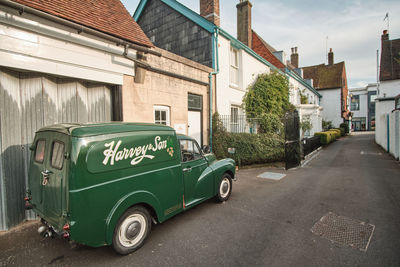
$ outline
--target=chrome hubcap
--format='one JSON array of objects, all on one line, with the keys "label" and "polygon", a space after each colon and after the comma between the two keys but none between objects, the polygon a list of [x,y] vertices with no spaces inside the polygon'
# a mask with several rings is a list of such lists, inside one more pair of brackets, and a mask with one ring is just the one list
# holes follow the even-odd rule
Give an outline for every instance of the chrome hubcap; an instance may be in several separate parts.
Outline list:
[{"label": "chrome hubcap", "polygon": [[142,214],[138,213],[137,214],[133,214],[129,216],[124,220],[119,229],[118,234],[119,242],[125,247],[132,247],[139,243],[142,239],[144,237],[147,223],[146,219]]},{"label": "chrome hubcap", "polygon": [[229,194],[230,188],[230,182],[228,178],[224,178],[221,183],[220,188],[220,195],[223,199],[224,198]]}]

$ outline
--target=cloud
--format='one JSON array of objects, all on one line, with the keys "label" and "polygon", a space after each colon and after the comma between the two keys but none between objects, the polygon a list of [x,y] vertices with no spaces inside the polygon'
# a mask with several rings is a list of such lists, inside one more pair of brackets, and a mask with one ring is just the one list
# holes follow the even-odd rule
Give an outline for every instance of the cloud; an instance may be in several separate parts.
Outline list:
[{"label": "cloud", "polygon": [[[390,39],[400,38],[400,15],[400,0],[383,0],[379,1],[373,0],[322,0],[318,1],[312,0],[284,0],[280,1],[266,0],[250,0],[253,5],[252,12],[252,27],[262,38],[278,50],[283,50],[289,55],[291,47],[298,46],[300,56],[299,60],[301,66],[306,66],[326,63],[326,52],[331,46],[335,54],[335,62],[345,61],[349,86],[356,86],[361,82],[368,83],[376,81],[376,50],[380,48],[380,37],[387,24],[383,20],[385,14],[389,11],[390,25]],[[221,27],[232,35],[236,37],[236,5],[240,0],[220,0],[221,20]],[[199,13],[199,0],[179,0],[182,4]],[[140,0],[122,0],[129,12],[133,13]],[[326,46],[326,36],[328,36],[328,41]]]}]

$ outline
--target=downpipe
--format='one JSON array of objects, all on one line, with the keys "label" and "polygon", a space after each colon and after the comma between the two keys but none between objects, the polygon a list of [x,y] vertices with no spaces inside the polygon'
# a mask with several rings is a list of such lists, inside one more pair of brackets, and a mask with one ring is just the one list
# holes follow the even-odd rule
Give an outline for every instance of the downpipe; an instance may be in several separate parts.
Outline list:
[{"label": "downpipe", "polygon": [[215,27],[215,37],[213,33],[212,38],[212,55],[213,59],[212,59],[214,71],[209,74],[209,86],[210,90],[209,94],[210,100],[209,98],[210,103],[209,112],[209,119],[210,123],[209,128],[210,128],[209,135],[209,142],[210,152],[212,152],[213,151],[212,146],[212,126],[213,122],[212,118],[213,114],[213,85],[212,87],[213,79],[213,75],[217,75],[219,72],[219,65],[218,44],[218,37],[219,31],[218,27]]}]

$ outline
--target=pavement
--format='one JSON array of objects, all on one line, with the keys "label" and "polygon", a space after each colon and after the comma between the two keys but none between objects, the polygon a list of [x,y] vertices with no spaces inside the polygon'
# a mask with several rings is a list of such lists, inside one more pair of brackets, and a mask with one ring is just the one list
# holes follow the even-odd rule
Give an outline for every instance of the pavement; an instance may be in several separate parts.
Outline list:
[{"label": "pavement", "polygon": [[[304,166],[287,171],[275,168],[257,168],[240,170],[237,175],[238,179],[233,185],[233,193],[227,202],[219,205],[212,199],[161,224],[154,226],[148,240],[142,248],[128,256],[119,256],[109,247],[93,248],[82,246],[71,248],[69,244],[60,238],[44,239],[37,234],[38,222],[28,222],[6,233],[0,233],[0,266],[42,266],[46,265],[63,266],[85,265],[90,266],[300,266],[400,266],[400,164],[374,143],[374,133],[361,133],[342,138],[320,150],[316,156]],[[373,234],[369,237],[366,251],[338,242],[332,241],[311,231],[314,225],[324,216],[331,213],[361,222],[361,224],[374,226]],[[278,180],[258,178],[264,171],[286,174],[284,178]]]}]

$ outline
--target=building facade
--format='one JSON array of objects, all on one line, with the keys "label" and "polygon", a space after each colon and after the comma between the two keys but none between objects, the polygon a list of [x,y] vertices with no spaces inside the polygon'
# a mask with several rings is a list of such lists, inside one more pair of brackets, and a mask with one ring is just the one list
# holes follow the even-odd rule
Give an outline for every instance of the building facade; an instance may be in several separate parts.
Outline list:
[{"label": "building facade", "polygon": [[75,122],[79,123],[116,121],[157,123],[169,125],[179,132],[193,135],[202,144],[208,144],[209,122],[209,76],[213,69],[155,47],[143,32],[119,0],[77,1],[79,0],[63,1],[16,0],[0,2],[0,106],[0,231],[14,226],[26,218],[34,220],[35,214],[25,211],[23,197],[25,193],[30,159],[30,145],[37,130],[44,126],[59,123]]},{"label": "building facade", "polygon": [[377,90],[377,84],[376,83],[372,84],[368,84],[367,86],[359,88],[349,88],[350,104],[350,110],[352,113],[352,117],[351,119],[352,125],[351,129],[354,131],[371,131],[375,130],[375,102]]},{"label": "building facade", "polygon": [[[237,119],[244,116],[242,105],[243,96],[251,85],[255,82],[259,74],[277,71],[289,79],[291,94],[297,90],[307,91],[311,103],[318,105],[320,95],[298,75],[284,66],[274,55],[267,57],[253,49],[252,40],[253,32],[251,28],[251,2],[243,1],[237,5],[238,15],[238,39],[219,27],[219,0],[200,0],[200,15],[194,12],[178,2],[171,0],[141,0],[135,12],[134,18],[150,38],[157,46],[213,68],[215,72],[215,82],[216,90],[210,98],[215,99],[216,107],[212,110],[217,112],[221,115],[230,117],[225,125],[228,131],[235,131]],[[315,121],[316,126],[315,131],[320,128]],[[168,37],[164,36],[167,31]]]},{"label": "building facade", "polygon": [[388,31],[386,29],[381,36],[381,51],[380,72],[378,90],[376,101],[376,121],[375,142],[398,159],[400,155],[400,112],[396,107],[396,99],[400,94],[400,39],[390,40]]},{"label": "building facade", "polygon": [[345,66],[345,62],[334,63],[334,54],[331,48],[328,57],[328,64],[322,64],[313,66],[303,67],[302,68],[304,74],[304,78],[312,80],[313,87],[322,95],[320,104],[324,110],[323,117],[324,121],[330,121],[334,127],[339,127],[340,124],[346,122],[348,123],[350,118],[349,108],[349,101],[347,79]]}]

